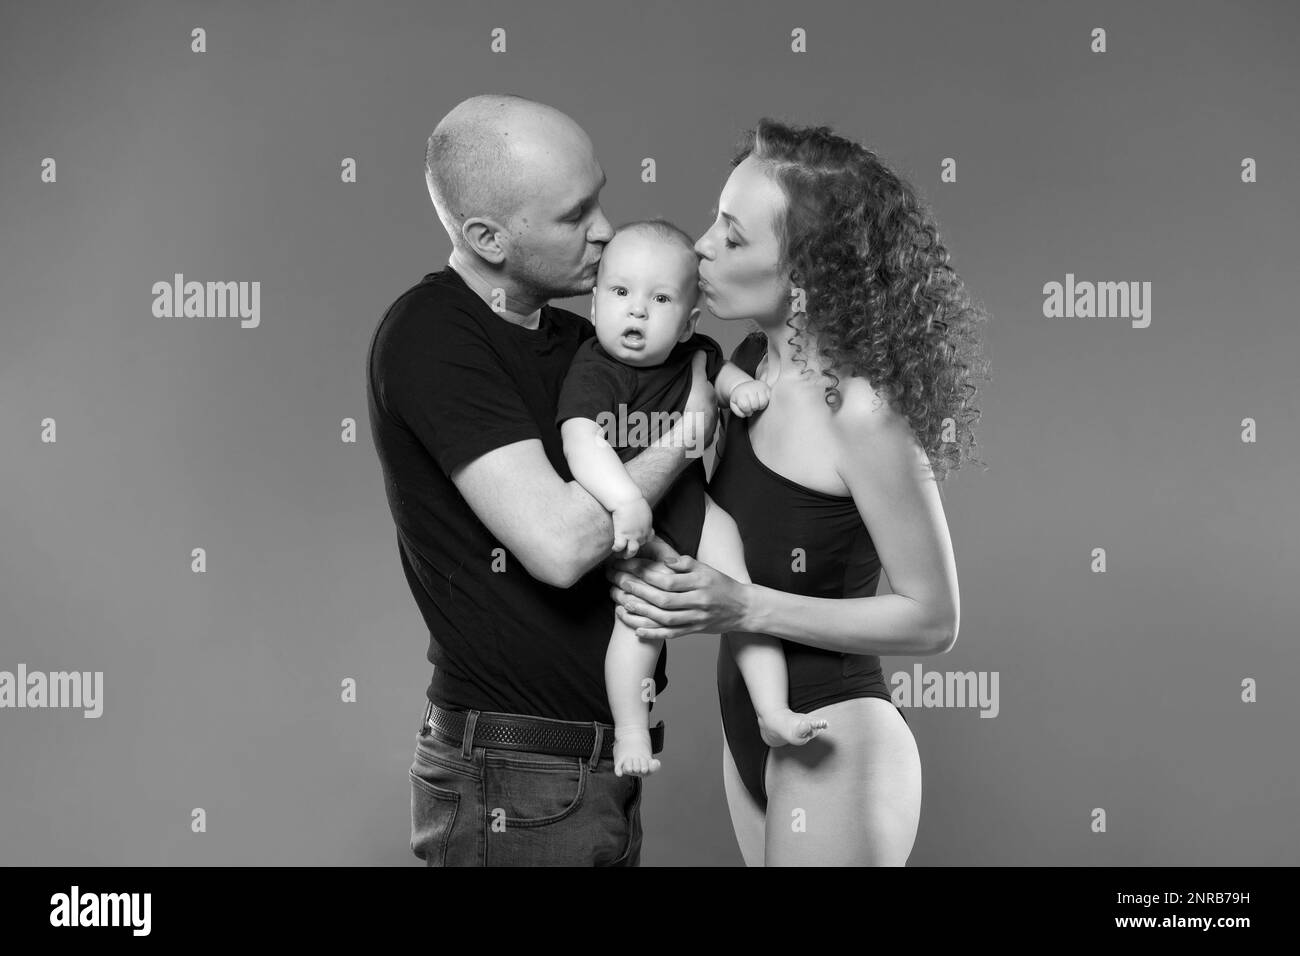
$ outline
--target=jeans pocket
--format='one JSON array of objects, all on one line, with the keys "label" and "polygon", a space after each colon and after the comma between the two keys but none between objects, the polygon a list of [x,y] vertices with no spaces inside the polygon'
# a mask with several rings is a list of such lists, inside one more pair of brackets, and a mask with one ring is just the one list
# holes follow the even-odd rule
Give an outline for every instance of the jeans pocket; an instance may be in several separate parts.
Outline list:
[{"label": "jeans pocket", "polygon": [[460,796],[458,792],[438,787],[421,778],[412,770],[409,774],[412,787],[411,804],[411,836],[410,843],[412,852],[429,866],[445,866],[448,844],[459,810]]},{"label": "jeans pocket", "polygon": [[537,828],[560,822],[577,812],[582,805],[588,778],[588,767],[582,758],[520,753],[505,753],[498,751],[485,753],[483,784],[488,827],[490,831],[517,828]]}]

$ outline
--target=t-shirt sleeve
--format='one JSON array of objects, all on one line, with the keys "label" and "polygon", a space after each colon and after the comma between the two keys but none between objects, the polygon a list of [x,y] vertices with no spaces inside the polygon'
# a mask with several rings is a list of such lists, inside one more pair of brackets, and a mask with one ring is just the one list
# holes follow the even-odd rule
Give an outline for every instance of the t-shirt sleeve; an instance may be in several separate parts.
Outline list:
[{"label": "t-shirt sleeve", "polygon": [[585,344],[579,348],[563,383],[557,406],[556,427],[561,426],[567,419],[577,417],[595,421],[601,412],[616,412],[618,402],[627,401],[626,383],[618,365],[602,360]]},{"label": "t-shirt sleeve", "polygon": [[723,371],[723,365],[727,364],[727,359],[723,354],[723,347],[707,336],[705,336],[705,341],[709,343],[705,350],[705,370],[708,374],[708,381],[713,382],[719,373]]},{"label": "t-shirt sleeve", "polygon": [[706,357],[706,376],[711,385],[715,380],[717,375],[722,368],[726,361],[720,345],[709,336],[696,332],[685,342],[677,347],[687,353],[687,368],[692,364],[695,351],[704,350]]},{"label": "t-shirt sleeve", "polygon": [[[382,398],[387,409],[410,429],[449,478],[456,467],[498,447],[542,436],[517,387],[481,327],[471,316],[454,306],[426,310],[417,320],[403,323],[399,333],[387,339],[383,353],[376,358]],[[406,307],[419,308],[414,302]]]},{"label": "t-shirt sleeve", "polygon": [[730,361],[747,373],[753,376],[761,359],[767,348],[766,336],[760,331],[749,335],[734,348]]}]

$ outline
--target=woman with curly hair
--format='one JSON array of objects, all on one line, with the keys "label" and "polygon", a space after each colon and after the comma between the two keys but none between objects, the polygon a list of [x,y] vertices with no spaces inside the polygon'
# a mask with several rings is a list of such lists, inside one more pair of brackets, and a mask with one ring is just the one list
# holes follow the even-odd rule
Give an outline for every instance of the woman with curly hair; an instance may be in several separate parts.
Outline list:
[{"label": "woman with curly hair", "polygon": [[[986,373],[976,332],[987,316],[968,299],[929,211],[912,188],[868,150],[821,127],[794,127],[765,118],[744,137],[709,230],[695,244],[707,307],[722,321],[749,319],[759,327],[735,349],[731,360],[770,388],[767,407],[745,418],[726,411],[709,493],[738,526],[751,582],[742,582],[653,540],[646,556],[614,562],[610,572],[619,617],[644,637],[667,638],[721,631],[717,676],[724,733],[724,782],[736,837],[747,865],[905,865],[920,821],[921,767],[915,740],[884,679],[879,656],[945,654],[957,638],[959,618],[959,582],[937,482],[973,455],[974,380]],[[788,663],[790,708],[826,721],[827,730],[801,746],[767,747],[735,663],[729,634],[748,632],[780,637]],[[876,595],[882,566],[892,593]]]}]

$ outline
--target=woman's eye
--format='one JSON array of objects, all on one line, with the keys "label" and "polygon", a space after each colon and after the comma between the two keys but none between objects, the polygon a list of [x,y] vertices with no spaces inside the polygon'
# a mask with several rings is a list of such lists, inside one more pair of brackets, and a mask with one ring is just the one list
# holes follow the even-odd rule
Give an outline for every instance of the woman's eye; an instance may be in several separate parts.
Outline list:
[{"label": "woman's eye", "polygon": [[740,244],[732,241],[728,238],[724,238],[724,243],[727,248],[735,248]]}]

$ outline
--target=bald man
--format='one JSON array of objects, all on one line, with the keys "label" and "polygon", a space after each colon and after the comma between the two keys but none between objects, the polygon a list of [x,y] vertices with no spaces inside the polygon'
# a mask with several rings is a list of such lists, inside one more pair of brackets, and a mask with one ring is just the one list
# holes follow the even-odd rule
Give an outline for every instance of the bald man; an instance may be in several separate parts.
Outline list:
[{"label": "bald man", "polygon": [[[614,233],[597,200],[606,178],[584,130],[560,110],[511,95],[472,96],[440,120],[428,141],[425,176],[433,205],[453,245],[449,263],[400,295],[380,321],[371,340],[367,369],[369,415],[407,581],[429,630],[428,661],[434,665],[411,769],[411,849],[426,865],[640,865],[642,778],[614,775],[612,718],[605,688],[603,661],[615,614],[601,564],[613,551],[613,526],[606,510],[571,477],[555,420],[561,385],[578,346],[595,333],[587,319],[547,302],[591,292],[604,245]],[[682,424],[626,464],[629,473],[653,507],[690,462],[683,425],[700,421],[711,436],[717,412],[700,353]],[[655,674],[656,694],[667,685],[662,654]],[[662,749],[662,722],[651,732],[654,752]]]}]

